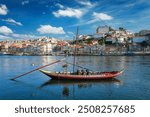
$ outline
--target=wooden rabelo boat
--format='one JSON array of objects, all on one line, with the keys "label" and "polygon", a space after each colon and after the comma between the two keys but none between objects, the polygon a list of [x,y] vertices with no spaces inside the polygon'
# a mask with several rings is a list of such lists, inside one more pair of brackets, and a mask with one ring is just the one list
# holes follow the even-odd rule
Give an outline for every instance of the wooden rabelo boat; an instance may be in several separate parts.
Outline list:
[{"label": "wooden rabelo boat", "polygon": [[39,70],[39,71],[52,78],[52,79],[63,80],[96,80],[105,79],[109,79],[114,78],[123,73],[124,70],[118,71],[103,72],[99,72],[90,74],[86,75],[88,74],[83,75],[79,75],[75,73],[63,73],[55,72],[51,72],[44,70]]}]

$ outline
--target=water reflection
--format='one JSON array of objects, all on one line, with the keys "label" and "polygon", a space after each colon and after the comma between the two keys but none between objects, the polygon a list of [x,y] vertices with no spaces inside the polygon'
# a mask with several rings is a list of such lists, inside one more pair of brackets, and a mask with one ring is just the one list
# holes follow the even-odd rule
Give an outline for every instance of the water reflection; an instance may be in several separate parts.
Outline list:
[{"label": "water reflection", "polygon": [[[126,67],[126,62],[125,64],[126,57],[124,56],[119,57],[119,58],[115,56],[100,56],[102,57],[97,56],[93,57],[94,56],[87,56],[89,57],[85,56],[78,56],[77,59],[77,64],[81,65],[82,66],[86,66],[84,67],[90,68],[94,70],[107,71],[111,71],[112,69],[117,71],[118,70],[122,69]],[[117,68],[115,67],[118,66]],[[112,61],[113,59],[113,63]]]},{"label": "water reflection", "polygon": [[69,95],[69,88],[66,86],[64,86],[62,93],[63,96],[68,97]]},{"label": "water reflection", "polygon": [[81,81],[75,80],[58,80],[52,79],[42,84],[40,87],[43,87],[51,85],[74,85],[72,84],[80,86],[81,85],[87,85],[91,84],[89,85],[96,84],[102,84],[100,83],[105,84],[103,83],[111,84],[109,83],[120,84],[121,82],[121,81],[115,78],[111,79],[107,79],[101,80],[103,79],[99,80],[79,80]]},{"label": "water reflection", "polygon": [[56,80],[52,79],[42,84],[39,88],[41,89],[45,87],[54,86],[61,86],[62,91],[61,94],[61,95],[65,97],[69,97],[69,96],[73,95],[74,98],[75,95],[77,90],[78,91],[83,89],[87,90],[85,89],[89,89],[91,88],[92,90],[92,86],[97,85],[113,84],[119,86],[117,85],[121,85],[121,81],[115,78],[114,79],[98,80],[83,80],[79,81],[75,80]]}]

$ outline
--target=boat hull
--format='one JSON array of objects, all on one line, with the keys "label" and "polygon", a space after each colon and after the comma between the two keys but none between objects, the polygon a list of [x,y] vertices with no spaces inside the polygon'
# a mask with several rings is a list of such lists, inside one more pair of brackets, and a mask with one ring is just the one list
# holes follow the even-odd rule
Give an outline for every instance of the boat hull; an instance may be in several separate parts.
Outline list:
[{"label": "boat hull", "polygon": [[52,79],[63,80],[95,80],[106,79],[110,79],[115,77],[121,74],[122,74],[123,70],[119,71],[106,72],[102,72],[96,75],[76,75],[70,74],[58,73],[50,72],[43,70],[39,70],[39,71],[52,78]]}]

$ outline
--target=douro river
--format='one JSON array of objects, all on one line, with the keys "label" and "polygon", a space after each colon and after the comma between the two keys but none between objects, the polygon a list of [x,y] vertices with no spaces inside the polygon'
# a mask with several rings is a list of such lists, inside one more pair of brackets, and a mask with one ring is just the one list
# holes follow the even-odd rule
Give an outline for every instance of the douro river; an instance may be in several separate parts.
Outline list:
[{"label": "douro river", "polygon": [[[113,80],[91,81],[68,81],[70,82],[64,81],[56,81],[52,80],[47,76],[37,71],[27,75],[19,78],[15,81],[9,80],[16,76],[29,71],[36,68],[47,64],[59,59],[63,59],[63,56],[4,56],[0,56],[0,99],[5,100],[22,100],[26,99],[37,100],[35,99],[42,100],[58,100],[63,99],[80,100],[84,99],[91,100],[129,100],[127,99],[133,100],[137,99],[141,100],[150,99],[150,56],[80,56],[76,57],[77,64],[95,71],[110,71],[125,69],[124,73]],[[62,65],[65,63],[57,63],[55,64],[43,69],[51,71],[63,71]],[[74,57],[69,56],[65,58],[67,61],[72,62]],[[68,71],[72,72],[73,66],[69,65],[68,67]]]}]

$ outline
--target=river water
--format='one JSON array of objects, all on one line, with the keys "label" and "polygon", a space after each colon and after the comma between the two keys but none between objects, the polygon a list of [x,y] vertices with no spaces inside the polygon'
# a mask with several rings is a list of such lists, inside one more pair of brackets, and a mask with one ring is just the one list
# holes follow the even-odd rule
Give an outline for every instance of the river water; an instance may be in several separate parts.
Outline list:
[{"label": "river water", "polygon": [[[117,77],[113,80],[105,81],[106,80],[100,81],[79,81],[72,81],[68,82],[64,81],[56,81],[52,80],[47,76],[37,71],[27,75],[19,78],[15,81],[9,80],[12,78],[25,72],[27,72],[40,66],[45,65],[59,59],[63,59],[63,56],[5,56],[0,56],[0,99],[5,100],[35,100],[76,100],[123,100],[150,100],[150,56],[80,56],[76,57],[77,63],[79,65],[91,69],[95,71],[104,71],[119,70],[125,67],[125,70],[123,74]],[[53,71],[62,71],[62,65],[65,63],[58,63],[43,69]],[[74,57],[70,56],[65,58],[67,61],[72,62]],[[73,66],[68,66],[68,71],[72,71]]]}]

